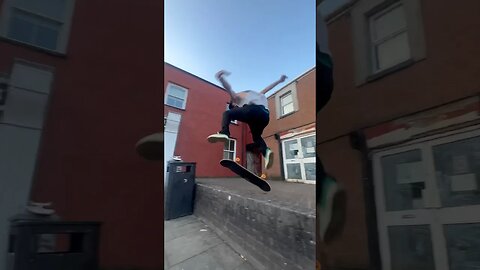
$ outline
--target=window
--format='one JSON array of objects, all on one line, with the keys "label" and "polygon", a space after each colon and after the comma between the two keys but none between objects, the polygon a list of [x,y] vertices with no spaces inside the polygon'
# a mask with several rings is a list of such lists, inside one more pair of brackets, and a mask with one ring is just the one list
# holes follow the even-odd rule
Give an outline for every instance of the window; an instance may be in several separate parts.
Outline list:
[{"label": "window", "polygon": [[292,92],[289,92],[280,97],[281,116],[287,115],[288,114],[294,112],[294,108],[293,97]]},{"label": "window", "polygon": [[188,90],[182,87],[172,84],[168,84],[165,99],[165,104],[173,107],[181,109],[185,109],[186,107],[186,102]]},{"label": "window", "polygon": [[[236,120],[232,120],[231,123],[234,124],[238,124],[238,121]],[[229,104],[226,104],[226,110],[229,110]]]},{"label": "window", "polygon": [[51,87],[53,80],[53,74],[54,68],[17,59],[14,63],[10,77],[8,91],[4,100],[4,113],[1,120],[3,123],[7,123],[35,129],[42,129],[45,115],[45,111],[47,108]]},{"label": "window", "polygon": [[387,1],[367,0],[356,1],[355,5],[351,6],[350,12],[352,29],[352,43],[354,51],[355,85],[360,86],[366,83],[378,80],[386,76],[391,76],[396,72],[414,64],[426,58],[426,43],[424,29],[424,22],[421,1],[407,1],[391,0]]},{"label": "window", "polygon": [[41,1],[35,0],[6,0],[3,9],[1,31],[2,35],[13,40],[50,50],[65,53],[71,18],[73,11],[73,0],[45,0]]},{"label": "window", "polygon": [[315,134],[310,134],[306,136],[290,138],[282,141],[283,149],[283,157],[282,161],[286,175],[286,180],[290,181],[310,183],[314,184],[316,180],[316,167],[315,142],[316,138]]},{"label": "window", "polygon": [[387,69],[410,59],[411,54],[410,51],[406,20],[403,5],[395,4],[370,17],[370,31],[372,59],[372,65],[374,73]]},{"label": "window", "polygon": [[236,140],[232,139],[229,139],[229,140],[225,142],[224,147],[223,159],[235,160],[236,152]]},{"label": "window", "polygon": [[276,118],[279,119],[288,115],[290,115],[299,110],[299,103],[297,95],[297,81],[294,81],[283,88],[273,95],[274,97]]}]

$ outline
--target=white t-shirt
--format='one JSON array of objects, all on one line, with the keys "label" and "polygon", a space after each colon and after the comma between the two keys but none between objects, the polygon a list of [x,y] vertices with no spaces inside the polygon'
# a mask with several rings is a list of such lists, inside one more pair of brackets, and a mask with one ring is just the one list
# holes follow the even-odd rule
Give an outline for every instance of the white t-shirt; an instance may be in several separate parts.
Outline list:
[{"label": "white t-shirt", "polygon": [[245,98],[241,99],[238,105],[240,107],[247,105],[255,104],[256,105],[261,105],[265,107],[268,111],[268,103],[267,99],[265,95],[251,90],[245,90],[247,91],[243,91],[240,93],[245,93]]}]

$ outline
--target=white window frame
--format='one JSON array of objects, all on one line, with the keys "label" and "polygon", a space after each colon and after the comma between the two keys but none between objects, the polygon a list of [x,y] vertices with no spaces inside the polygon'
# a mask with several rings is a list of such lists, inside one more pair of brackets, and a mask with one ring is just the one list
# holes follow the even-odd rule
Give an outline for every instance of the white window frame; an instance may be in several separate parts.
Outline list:
[{"label": "white window frame", "polygon": [[233,141],[234,143],[234,147],[233,151],[229,150],[230,149],[225,149],[225,143],[224,146],[222,154],[222,159],[224,159],[223,157],[225,153],[225,152],[232,153],[233,153],[233,159],[231,160],[235,161],[236,157],[236,150],[237,144],[236,139],[229,138],[228,141],[228,142],[230,146],[230,142]]},{"label": "white window frame", "polygon": [[[65,12],[62,20],[57,18],[52,18],[34,11],[19,7],[15,6],[15,0],[4,0],[0,16],[0,35],[5,38],[20,43],[43,49],[43,50],[60,53],[62,54],[66,54],[70,32],[75,3],[75,0],[66,0]],[[39,17],[45,20],[52,21],[61,24],[57,42],[55,49],[47,48],[41,46],[36,44],[19,40],[14,39],[8,36],[8,31],[10,24],[10,20],[13,14],[13,9],[16,9],[23,12],[28,13],[34,17]]]},{"label": "white window frame", "polygon": [[[238,125],[238,121],[236,120],[231,120],[231,123],[237,125]],[[230,110],[229,109],[229,105],[227,102],[226,107],[226,111]]]},{"label": "white window frame", "polygon": [[[480,205],[473,205],[450,207],[442,207],[441,200],[436,182],[433,152],[433,147],[447,143],[457,142],[462,140],[480,136],[480,126],[474,126],[432,136],[416,140],[406,144],[392,148],[382,149],[373,153],[376,208],[378,220],[379,240],[381,253],[382,269],[388,270],[392,268],[391,265],[390,242],[388,231],[388,226],[425,225],[429,225],[431,234],[433,255],[436,269],[448,270],[448,251],[443,225],[473,223],[480,223]],[[424,200],[425,208],[394,211],[387,211],[382,168],[381,165],[381,159],[386,156],[400,153],[417,149],[421,151],[423,167],[425,178],[425,196]]]},{"label": "white window frame", "polygon": [[[317,133],[309,133],[306,134],[285,139],[282,140],[282,165],[284,169],[286,181],[291,182],[297,182],[309,184],[316,184],[316,180],[306,180],[305,163],[316,163],[316,157],[309,157],[305,158],[304,155],[301,144],[301,139],[313,136],[315,137]],[[292,159],[287,159],[286,155],[287,151],[286,150],[286,142],[292,141],[294,140],[298,142],[299,150],[300,155],[296,158]],[[290,164],[294,164],[296,163],[300,163],[301,179],[288,178],[288,174],[287,165]]]},{"label": "white window frame", "polygon": [[[285,87],[274,94],[275,104],[276,113],[277,119],[279,119],[293,114],[298,111],[299,111],[299,104],[297,95],[296,82],[297,81],[295,81],[286,86]],[[292,96],[293,106],[294,110],[292,112],[285,114],[282,113],[282,111],[281,98],[288,94],[290,92]]]},{"label": "white window frame", "polygon": [[[165,94],[164,100],[164,104],[171,107],[184,110],[186,109],[186,107],[188,96],[188,89],[179,85],[172,83],[168,83],[167,88]],[[181,89],[185,91],[185,96],[184,101],[182,105],[182,107],[172,106],[174,105],[167,104],[167,99],[170,93],[170,89],[173,85],[174,86]]]},{"label": "white window frame", "polygon": [[[373,74],[375,74],[388,69],[403,62],[408,61],[411,57],[412,52],[411,51],[409,40],[409,33],[407,25],[407,20],[404,5],[400,2],[391,5],[384,9],[374,14],[369,17],[370,48],[371,62],[371,66]],[[387,67],[383,68],[378,68],[378,55],[376,51],[376,47],[381,44],[389,40],[394,38],[403,33],[407,34],[407,43],[409,54],[407,58],[400,61]],[[376,40],[375,41],[374,32],[375,20],[392,11],[401,7],[403,10],[404,19],[405,23],[405,26],[388,35],[389,36]]]},{"label": "white window frame", "polygon": [[[280,105],[280,115],[283,116],[291,114],[295,112],[294,97],[292,91],[288,91],[288,92],[284,94],[279,97]],[[293,110],[287,113],[284,112],[284,108],[290,104],[292,104]],[[282,104],[283,99],[288,96],[291,96],[291,102],[290,102],[286,104]]]}]

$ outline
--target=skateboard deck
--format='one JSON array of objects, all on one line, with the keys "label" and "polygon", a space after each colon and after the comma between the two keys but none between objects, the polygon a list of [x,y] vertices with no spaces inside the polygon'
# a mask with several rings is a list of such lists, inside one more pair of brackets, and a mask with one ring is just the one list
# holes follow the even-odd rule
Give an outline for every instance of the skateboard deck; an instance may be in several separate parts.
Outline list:
[{"label": "skateboard deck", "polygon": [[257,186],[264,191],[268,191],[267,192],[271,190],[271,188],[267,181],[264,180],[240,165],[236,162],[232,160],[224,159],[223,158],[220,162],[221,165],[229,169],[244,179]]}]

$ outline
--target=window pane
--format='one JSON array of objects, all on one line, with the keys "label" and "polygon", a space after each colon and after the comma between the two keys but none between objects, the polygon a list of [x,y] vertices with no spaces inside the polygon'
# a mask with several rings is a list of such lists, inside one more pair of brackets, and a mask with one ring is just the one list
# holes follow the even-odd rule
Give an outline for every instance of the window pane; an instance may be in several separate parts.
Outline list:
[{"label": "window pane", "polygon": [[15,0],[15,6],[26,10],[58,20],[63,21],[65,17],[66,5],[66,0],[40,0],[42,1],[36,0]]},{"label": "window pane", "polygon": [[449,268],[450,270],[479,269],[480,265],[480,223],[472,223],[468,224],[460,224],[444,225],[446,239],[447,241]]},{"label": "window pane", "polygon": [[60,27],[54,28],[46,27],[42,26],[38,26],[37,29],[37,34],[36,38],[35,43],[36,44],[43,47],[54,50],[57,48],[57,44],[59,33]]},{"label": "window pane", "polygon": [[181,108],[183,108],[184,102],[181,100],[176,100],[176,107]]},{"label": "window pane", "polygon": [[224,151],[223,155],[223,159],[229,159],[229,152]]},{"label": "window pane", "polygon": [[306,180],[316,180],[316,168],[315,163],[305,163],[304,165],[306,176]]},{"label": "window pane", "polygon": [[406,27],[406,23],[403,8],[403,6],[399,6],[378,18],[373,21],[373,25],[374,29],[373,28],[374,41],[385,38],[394,33]]},{"label": "window pane", "polygon": [[19,12],[15,11],[12,13],[12,17],[10,21],[8,33],[8,37],[17,40],[25,42],[32,43],[33,39],[35,24],[30,20]]},{"label": "window pane", "polygon": [[185,99],[185,97],[186,91],[178,87],[171,85],[169,89],[169,95],[176,97],[180,99]]},{"label": "window pane", "polygon": [[382,70],[393,66],[409,59],[410,55],[410,51],[408,41],[408,37],[406,32],[398,35],[378,45],[376,49],[377,53],[378,69]]},{"label": "window pane", "polygon": [[421,153],[420,149],[410,151],[383,157],[381,161],[383,176],[385,194],[386,206],[386,211],[395,211],[425,208],[423,203],[425,184],[424,180],[425,176]]},{"label": "window pane", "polygon": [[290,113],[294,111],[294,108],[293,103],[291,103],[283,107],[282,108],[282,115],[284,115]]},{"label": "window pane", "polygon": [[229,153],[229,158],[230,160],[234,160],[235,158],[234,157],[234,153],[232,152]]},{"label": "window pane", "polygon": [[415,225],[413,226],[392,226],[388,227],[391,259],[391,270],[435,270],[431,234],[429,225]]},{"label": "window pane", "polygon": [[167,105],[168,105],[179,108],[183,108],[183,102],[184,104],[183,100],[179,99],[175,97],[173,97],[169,95],[167,98]]},{"label": "window pane", "polygon": [[62,24],[46,19],[44,19],[35,15],[17,10],[13,10],[13,14],[10,23],[8,35],[11,38],[50,49],[55,50],[57,47],[57,42]]},{"label": "window pane", "polygon": [[289,103],[293,102],[292,98],[292,94],[290,93],[288,94],[287,94],[281,97],[281,105],[284,106],[288,104]]},{"label": "window pane", "polygon": [[315,136],[308,136],[310,137],[302,138],[301,141],[302,149],[304,158],[316,157],[315,156]]},{"label": "window pane", "polygon": [[230,145],[229,149],[230,151],[234,151],[235,149],[235,141],[234,140],[230,140]]},{"label": "window pane", "polygon": [[301,174],[300,164],[298,163],[294,163],[296,164],[287,164],[287,178],[290,179],[302,179]]},{"label": "window pane", "polygon": [[294,159],[298,157],[299,148],[298,145],[297,140],[291,140],[293,141],[289,141],[285,142],[285,149],[286,159]]},{"label": "window pane", "polygon": [[471,138],[432,147],[433,152],[437,182],[443,207],[452,207],[472,205],[476,205],[480,204],[480,137]]}]

